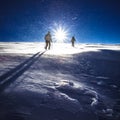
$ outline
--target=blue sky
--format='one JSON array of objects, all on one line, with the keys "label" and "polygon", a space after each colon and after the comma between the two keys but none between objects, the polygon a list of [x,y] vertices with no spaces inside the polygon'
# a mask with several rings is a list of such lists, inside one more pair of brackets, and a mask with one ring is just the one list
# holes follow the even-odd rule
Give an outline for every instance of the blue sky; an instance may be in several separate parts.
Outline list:
[{"label": "blue sky", "polygon": [[118,0],[1,0],[0,3],[0,41],[44,41],[44,36],[48,30],[52,31],[52,29],[58,25],[60,25],[64,28],[69,31],[69,34],[68,39],[69,39],[74,35],[75,35],[77,42],[92,43],[120,43],[120,1]]}]

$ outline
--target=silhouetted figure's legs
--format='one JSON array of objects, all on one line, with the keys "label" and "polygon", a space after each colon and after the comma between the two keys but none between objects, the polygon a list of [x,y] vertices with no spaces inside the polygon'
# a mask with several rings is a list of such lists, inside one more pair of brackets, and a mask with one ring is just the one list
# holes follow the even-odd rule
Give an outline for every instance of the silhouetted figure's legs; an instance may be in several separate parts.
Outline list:
[{"label": "silhouetted figure's legs", "polygon": [[74,47],[74,42],[72,42],[72,47]]},{"label": "silhouetted figure's legs", "polygon": [[51,45],[50,41],[48,44],[49,47],[47,48],[50,49]]},{"label": "silhouetted figure's legs", "polygon": [[45,49],[47,50],[47,49],[49,42],[47,40],[46,43]]}]

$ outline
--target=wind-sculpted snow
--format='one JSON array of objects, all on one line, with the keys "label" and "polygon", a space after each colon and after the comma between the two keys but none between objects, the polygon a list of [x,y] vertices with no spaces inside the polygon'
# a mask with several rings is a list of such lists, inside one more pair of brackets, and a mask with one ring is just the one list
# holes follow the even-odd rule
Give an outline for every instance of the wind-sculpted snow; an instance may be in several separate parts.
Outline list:
[{"label": "wind-sculpted snow", "polygon": [[[13,47],[6,48],[7,44],[2,43],[1,46],[2,49],[0,55],[0,105],[0,120],[63,120],[119,120],[120,116],[120,80],[119,82],[120,74],[119,75],[120,67],[120,53],[118,50],[109,50],[111,46],[96,45],[81,45],[77,44],[76,48],[72,48],[69,44],[61,45],[54,48],[54,45],[51,51],[44,51],[44,44],[25,43],[21,44],[17,43],[9,43],[8,45]],[[17,44],[18,48],[15,48],[14,44]],[[27,50],[23,49],[26,45]],[[115,46],[112,46],[115,49]]]}]

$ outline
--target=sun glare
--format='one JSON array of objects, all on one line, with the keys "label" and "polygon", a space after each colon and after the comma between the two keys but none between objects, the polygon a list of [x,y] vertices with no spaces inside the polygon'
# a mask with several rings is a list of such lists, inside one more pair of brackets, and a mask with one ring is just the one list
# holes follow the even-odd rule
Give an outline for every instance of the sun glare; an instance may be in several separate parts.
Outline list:
[{"label": "sun glare", "polygon": [[66,31],[64,27],[60,26],[59,26],[55,29],[53,29],[53,38],[55,41],[56,42],[64,43],[68,38],[68,33],[67,29]]}]

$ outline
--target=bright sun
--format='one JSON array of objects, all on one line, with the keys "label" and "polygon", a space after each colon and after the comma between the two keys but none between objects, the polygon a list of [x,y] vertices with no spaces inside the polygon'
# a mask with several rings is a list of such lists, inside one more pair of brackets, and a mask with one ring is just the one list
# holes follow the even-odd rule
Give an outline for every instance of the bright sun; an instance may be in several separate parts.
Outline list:
[{"label": "bright sun", "polygon": [[61,26],[59,26],[55,29],[53,29],[53,39],[57,42],[63,43],[64,42],[68,39],[68,32],[69,31],[65,30],[66,29]]}]

